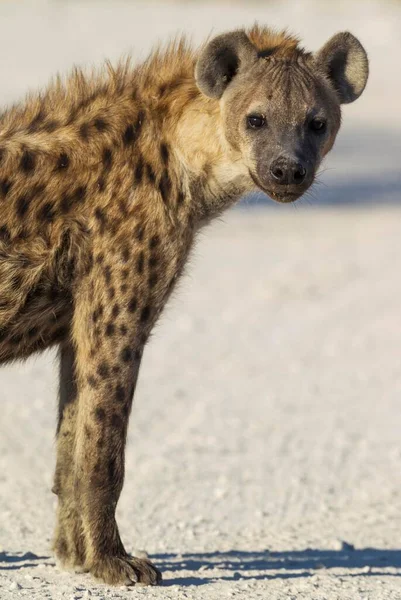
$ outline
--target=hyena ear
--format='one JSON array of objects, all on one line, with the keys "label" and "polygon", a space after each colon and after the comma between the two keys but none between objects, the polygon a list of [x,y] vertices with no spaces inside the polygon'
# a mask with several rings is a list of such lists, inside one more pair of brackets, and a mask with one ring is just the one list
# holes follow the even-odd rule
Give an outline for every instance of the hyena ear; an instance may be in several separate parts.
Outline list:
[{"label": "hyena ear", "polygon": [[244,31],[239,30],[225,34],[219,36],[210,41],[202,51],[196,65],[195,72],[195,77],[197,85],[201,92],[209,97],[219,99],[238,71],[251,64],[257,60],[257,51],[255,46],[251,42]]},{"label": "hyena ear", "polygon": [[366,85],[369,72],[368,58],[366,52],[360,42],[350,32],[341,32],[332,37],[315,56],[315,61],[329,79],[338,94],[341,103],[350,103],[356,100],[362,93]]}]

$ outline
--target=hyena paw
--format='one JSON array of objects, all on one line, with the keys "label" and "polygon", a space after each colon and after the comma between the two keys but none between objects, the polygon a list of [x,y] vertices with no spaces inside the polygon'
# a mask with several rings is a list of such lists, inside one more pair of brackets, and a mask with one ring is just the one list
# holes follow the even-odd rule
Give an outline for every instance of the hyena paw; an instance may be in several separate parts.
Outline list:
[{"label": "hyena paw", "polygon": [[157,585],[161,583],[162,577],[159,571],[149,560],[136,558],[135,557],[107,557],[95,563],[90,570],[91,574],[105,583],[111,585],[132,585],[136,584],[149,585]]},{"label": "hyena paw", "polygon": [[83,549],[79,547],[82,544],[76,544],[68,543],[66,537],[59,533],[56,538],[53,545],[53,550],[55,554],[56,560],[59,566],[64,569],[78,573],[88,572],[84,565],[84,560]]}]

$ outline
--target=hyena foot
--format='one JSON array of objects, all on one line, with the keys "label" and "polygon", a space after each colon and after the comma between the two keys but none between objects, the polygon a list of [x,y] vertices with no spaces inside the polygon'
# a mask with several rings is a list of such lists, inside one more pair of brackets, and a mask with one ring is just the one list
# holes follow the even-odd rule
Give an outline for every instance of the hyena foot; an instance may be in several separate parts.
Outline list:
[{"label": "hyena foot", "polygon": [[105,557],[95,563],[90,570],[91,574],[98,579],[109,585],[132,585],[136,584],[149,585],[157,585],[161,583],[162,577],[160,572],[149,560],[136,558],[127,556],[112,556],[110,557]]},{"label": "hyena foot", "polygon": [[74,509],[59,508],[58,522],[53,544],[53,548],[57,561],[63,569],[71,570],[78,573],[87,572],[88,570],[85,566],[85,542],[82,530],[82,524],[81,520]]}]

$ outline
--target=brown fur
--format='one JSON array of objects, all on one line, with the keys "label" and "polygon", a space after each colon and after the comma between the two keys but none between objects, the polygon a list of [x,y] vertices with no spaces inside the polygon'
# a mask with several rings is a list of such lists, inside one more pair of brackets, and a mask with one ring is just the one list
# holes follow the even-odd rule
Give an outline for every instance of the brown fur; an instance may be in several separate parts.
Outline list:
[{"label": "brown fur", "polygon": [[[121,542],[114,516],[124,477],[124,448],[131,405],[144,345],[185,264],[197,228],[235,201],[242,193],[255,187],[236,150],[226,144],[220,101],[203,96],[195,83],[194,70],[200,51],[194,52],[182,39],[155,53],[141,66],[133,68],[128,61],[87,76],[78,69],[64,82],[58,77],[44,93],[6,111],[0,118],[0,362],[23,358],[55,344],[60,345],[60,402],[57,436],[58,452],[54,488],[59,500],[58,523],[53,549],[64,566],[88,571],[110,584],[141,583],[156,584],[161,574],[147,561],[128,557]],[[248,36],[260,51],[293,58],[302,54],[294,38],[254,26]]]}]

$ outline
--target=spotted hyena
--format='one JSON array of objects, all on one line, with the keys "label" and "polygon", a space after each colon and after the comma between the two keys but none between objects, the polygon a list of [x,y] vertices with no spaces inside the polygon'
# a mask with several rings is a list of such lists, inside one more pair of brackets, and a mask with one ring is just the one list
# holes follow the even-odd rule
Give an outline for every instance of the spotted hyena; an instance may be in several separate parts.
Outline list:
[{"label": "spotted hyena", "polygon": [[115,68],[108,64],[101,74],[86,76],[78,69],[64,82],[57,78],[45,92],[4,112],[0,119],[0,359],[3,364],[57,344],[60,351],[60,381],[56,471],[53,491],[58,495],[58,520],[53,549],[62,566],[89,571],[108,584],[159,583],[161,575],[149,561],[129,556],[122,545],[114,515],[124,479],[124,450],[129,415],[143,350],[150,332],[183,269],[197,230],[247,192],[258,188],[282,203],[296,200],[311,186],[322,159],[332,147],[340,125],[340,104],[354,101],[363,92],[368,76],[368,61],[362,45],[349,33],[336,34],[315,54],[305,52],[294,37],[257,26],[221,35],[194,51],[182,40],[152,54],[146,62],[133,68],[127,62]]}]

